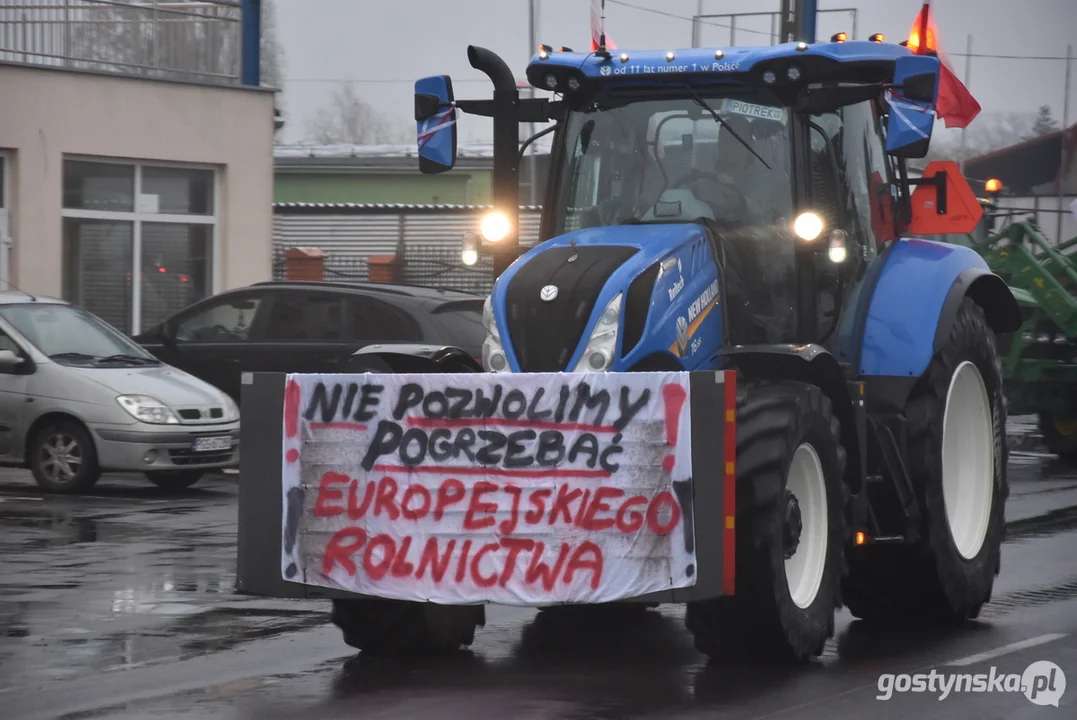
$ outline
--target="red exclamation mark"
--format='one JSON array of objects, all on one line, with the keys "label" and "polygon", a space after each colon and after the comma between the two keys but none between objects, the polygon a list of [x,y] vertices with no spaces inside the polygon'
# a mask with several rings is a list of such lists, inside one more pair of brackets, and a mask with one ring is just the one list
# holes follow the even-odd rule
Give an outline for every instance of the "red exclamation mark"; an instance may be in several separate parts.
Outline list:
[{"label": "red exclamation mark", "polygon": [[[687,396],[685,389],[680,384],[668,384],[663,386],[663,397],[665,409],[665,424],[667,440],[667,445],[675,448],[677,444],[680,414]],[[671,454],[664,457],[662,463],[663,469],[667,472],[672,472],[675,461],[675,456]]]},{"label": "red exclamation mark", "polygon": [[[295,438],[298,433],[299,415],[299,407],[301,396],[301,390],[297,382],[293,379],[288,381],[285,392],[285,407],[284,411],[285,431],[287,439]],[[300,456],[297,448],[290,448],[286,455],[288,462],[296,462]]]}]

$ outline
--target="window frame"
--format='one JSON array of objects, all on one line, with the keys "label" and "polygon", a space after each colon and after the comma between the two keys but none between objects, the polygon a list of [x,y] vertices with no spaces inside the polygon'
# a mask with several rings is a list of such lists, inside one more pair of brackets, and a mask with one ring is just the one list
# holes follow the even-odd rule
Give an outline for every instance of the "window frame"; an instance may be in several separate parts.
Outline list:
[{"label": "window frame", "polygon": [[12,186],[14,154],[8,150],[0,149],[0,280],[6,289],[11,288],[13,251],[13,242],[11,234],[11,219]]},{"label": "window frame", "polygon": [[[129,158],[104,157],[76,154],[64,154],[61,163],[61,178],[68,161],[124,166],[134,168],[134,185],[133,190],[134,206],[132,211],[117,211],[89,210],[63,207],[63,202],[61,197],[61,218],[133,222],[131,268],[131,299],[130,336],[137,335],[146,329],[142,327],[142,293],[141,272],[143,253],[142,231],[144,223],[167,223],[187,225],[210,225],[210,250],[211,268],[207,298],[215,295],[221,287],[221,184],[220,167],[204,164]],[[211,198],[213,213],[208,215],[139,212],[138,201],[142,191],[143,171],[144,167],[171,168],[190,170],[203,170],[212,172],[212,187]]]}]

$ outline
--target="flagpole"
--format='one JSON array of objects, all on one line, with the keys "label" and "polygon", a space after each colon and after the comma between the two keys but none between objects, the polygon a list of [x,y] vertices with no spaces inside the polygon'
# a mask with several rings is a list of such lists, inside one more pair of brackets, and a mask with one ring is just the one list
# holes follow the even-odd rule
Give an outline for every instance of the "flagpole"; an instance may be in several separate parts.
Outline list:
[{"label": "flagpole", "polygon": [[600,13],[600,39],[599,37],[600,52],[606,52],[605,16],[605,0],[601,0]]},{"label": "flagpole", "polygon": [[[972,59],[972,36],[970,33],[967,37],[965,77],[964,82],[966,88],[969,88]],[[965,171],[967,156],[967,126],[962,128],[961,137],[961,160],[960,169],[963,176]]]}]

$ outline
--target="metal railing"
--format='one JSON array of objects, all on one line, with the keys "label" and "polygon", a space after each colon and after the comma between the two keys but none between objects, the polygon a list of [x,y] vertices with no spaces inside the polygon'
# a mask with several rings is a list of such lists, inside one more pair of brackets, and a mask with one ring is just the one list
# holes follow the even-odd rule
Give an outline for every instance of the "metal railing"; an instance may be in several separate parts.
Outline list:
[{"label": "metal railing", "polygon": [[4,0],[0,5],[0,61],[161,78],[232,84],[240,81],[242,40],[240,3],[236,0],[196,1],[176,0]]}]

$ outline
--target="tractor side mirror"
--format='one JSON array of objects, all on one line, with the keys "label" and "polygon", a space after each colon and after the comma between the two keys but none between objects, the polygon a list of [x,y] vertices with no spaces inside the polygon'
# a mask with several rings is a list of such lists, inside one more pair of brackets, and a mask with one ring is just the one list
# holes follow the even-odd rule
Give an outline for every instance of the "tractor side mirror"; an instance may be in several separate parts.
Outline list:
[{"label": "tractor side mirror", "polygon": [[902,95],[907,99],[922,103],[933,103],[936,99],[936,92],[939,79],[936,73],[920,73],[906,77],[902,84]]},{"label": "tractor side mirror", "polygon": [[907,56],[896,59],[887,130],[887,152],[893,156],[904,158],[923,158],[927,154],[935,121],[934,103],[937,99],[940,67],[938,58],[929,56]]},{"label": "tractor side mirror", "polygon": [[416,82],[414,99],[420,171],[425,174],[438,174],[454,168],[457,152],[457,112],[450,76],[442,75],[423,78]]},{"label": "tractor side mirror", "polygon": [[893,87],[904,99],[918,103],[933,105],[937,100],[939,84],[940,62],[936,56],[914,55],[897,58],[895,64],[893,83]]}]

